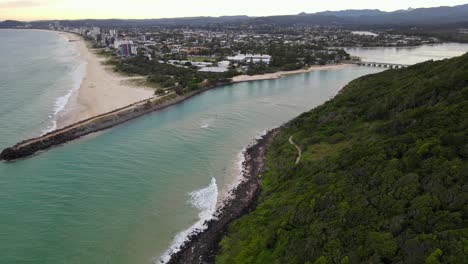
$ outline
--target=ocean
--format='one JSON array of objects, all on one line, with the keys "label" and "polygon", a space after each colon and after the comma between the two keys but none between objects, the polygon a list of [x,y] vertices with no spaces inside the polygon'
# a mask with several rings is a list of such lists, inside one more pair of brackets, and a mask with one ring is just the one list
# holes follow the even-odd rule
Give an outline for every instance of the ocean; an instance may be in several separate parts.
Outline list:
[{"label": "ocean", "polygon": [[74,46],[74,44],[69,42],[57,32],[25,30],[0,30],[0,38],[2,45],[0,52],[0,86],[1,90],[0,105],[0,130],[3,134],[0,138],[0,147],[5,147],[24,139],[50,131],[56,128],[56,118],[59,112],[63,110],[74,90],[78,89],[85,72],[85,63],[80,60],[79,53]]},{"label": "ocean", "polygon": [[[330,99],[351,80],[364,75],[378,72],[383,69],[354,66],[338,70],[326,70],[290,76],[275,80],[235,84],[208,91],[182,103],[126,123],[108,130],[91,135],[17,162],[0,164],[0,263],[145,263],[158,262],[185,239],[187,233],[202,226],[203,221],[210,218],[225,191],[239,179],[243,149],[261,134]],[[0,89],[0,147],[5,147],[32,136],[36,136],[53,127],[53,117],[67,97],[79,82],[83,65],[73,47],[58,34],[53,32],[0,30],[0,39],[14,51],[1,50]]]}]

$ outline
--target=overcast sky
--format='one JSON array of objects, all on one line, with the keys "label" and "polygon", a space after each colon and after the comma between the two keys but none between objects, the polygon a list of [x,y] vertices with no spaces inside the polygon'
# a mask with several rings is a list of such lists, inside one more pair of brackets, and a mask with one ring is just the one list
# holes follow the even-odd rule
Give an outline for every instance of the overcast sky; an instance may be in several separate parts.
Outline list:
[{"label": "overcast sky", "polygon": [[297,14],[301,12],[309,13],[328,10],[359,9],[378,9],[388,11],[400,9],[441,6],[452,6],[468,3],[468,0],[280,0],[150,0],[15,0],[0,0],[0,20],[12,19],[21,20],[54,19],[114,18],[152,18],[200,16],[242,15],[259,16]]}]

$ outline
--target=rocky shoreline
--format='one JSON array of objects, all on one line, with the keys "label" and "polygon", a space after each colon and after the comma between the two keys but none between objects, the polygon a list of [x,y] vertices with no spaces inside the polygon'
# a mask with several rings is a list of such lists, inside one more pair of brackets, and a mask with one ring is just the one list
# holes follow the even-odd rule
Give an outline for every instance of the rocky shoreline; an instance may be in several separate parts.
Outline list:
[{"label": "rocky shoreline", "polygon": [[267,170],[266,161],[266,156],[267,148],[277,133],[279,132],[280,128],[276,128],[266,133],[263,137],[259,139],[252,145],[247,148],[244,154],[246,159],[243,163],[243,180],[231,193],[231,198],[225,201],[223,205],[217,212],[214,219],[204,223],[207,227],[203,232],[192,234],[177,253],[172,254],[170,259],[167,263],[174,264],[178,263],[189,264],[214,263],[216,255],[220,249],[218,245],[225,234],[230,223],[245,214],[249,213],[256,207],[256,203],[260,190],[261,179],[257,177]]}]

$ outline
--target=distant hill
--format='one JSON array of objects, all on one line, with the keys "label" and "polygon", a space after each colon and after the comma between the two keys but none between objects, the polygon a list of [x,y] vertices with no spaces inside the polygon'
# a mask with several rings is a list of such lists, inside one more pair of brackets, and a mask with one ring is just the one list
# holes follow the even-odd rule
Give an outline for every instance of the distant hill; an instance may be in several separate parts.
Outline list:
[{"label": "distant hill", "polygon": [[25,23],[23,22],[11,20],[6,20],[1,22],[0,23],[0,28],[13,28],[17,27],[24,26]]},{"label": "distant hill", "polygon": [[391,12],[379,11],[381,10],[375,9],[351,10],[333,11],[328,11],[313,13],[316,15],[330,16],[343,17],[354,17],[371,16],[375,16],[400,13],[405,13],[415,10],[411,8],[403,10],[398,10]]},{"label": "distant hill", "polygon": [[[91,19],[69,20],[59,20],[63,26],[64,25],[74,27],[88,26],[111,27],[126,27],[149,26],[182,26],[186,25],[197,26],[212,24],[237,23],[248,21],[253,18],[246,16],[222,16],[220,17],[196,17],[174,18],[150,19]],[[26,23],[18,21],[7,20],[7,21],[0,22],[0,28],[11,28],[24,26]],[[44,21],[34,21],[28,23],[37,26],[46,27],[55,20],[46,20]]]},{"label": "distant hill", "polygon": [[[327,11],[309,14],[303,12],[297,15],[290,15],[259,17],[237,16],[205,17],[170,18],[156,19],[106,19],[62,20],[63,25],[76,26],[124,27],[147,26],[204,26],[212,24],[237,24],[256,25],[260,24],[283,25],[287,26],[292,25],[331,25],[354,26],[398,25],[406,26],[411,25],[436,25],[438,26],[446,24],[463,23],[468,23],[468,4],[451,7],[420,8],[416,9],[400,10],[392,12],[386,12],[368,9],[360,10]],[[4,28],[22,26],[23,22],[13,21],[0,22],[0,28]],[[51,21],[36,21],[32,22],[33,26],[47,26]]]},{"label": "distant hill", "polygon": [[[421,63],[405,69],[388,71],[362,77],[349,83],[336,98],[309,112],[305,113],[288,123],[275,138],[267,154],[268,171],[261,176],[262,188],[256,209],[234,222],[221,243],[221,253],[216,259],[217,264],[258,263],[320,264],[332,263],[468,263],[467,247],[468,233],[468,53],[460,57],[442,61]],[[298,150],[291,143],[291,135],[302,152],[302,160],[297,165]]]},{"label": "distant hill", "polygon": [[374,16],[379,15],[386,14],[386,12],[374,9],[366,9],[364,10],[353,10],[333,11],[327,11],[315,13],[315,15],[331,16],[342,17],[350,17],[369,16]]},{"label": "distant hill", "polygon": [[468,22],[468,4],[451,7],[419,8],[418,9],[400,10],[392,12],[385,12],[377,10],[356,10],[334,11],[328,11],[310,14],[306,14],[283,16],[278,16],[262,17],[254,19],[255,23],[279,24],[283,25],[304,24],[311,24],[324,25],[328,24],[345,25],[360,25],[364,26],[369,25],[437,25],[457,23]]}]

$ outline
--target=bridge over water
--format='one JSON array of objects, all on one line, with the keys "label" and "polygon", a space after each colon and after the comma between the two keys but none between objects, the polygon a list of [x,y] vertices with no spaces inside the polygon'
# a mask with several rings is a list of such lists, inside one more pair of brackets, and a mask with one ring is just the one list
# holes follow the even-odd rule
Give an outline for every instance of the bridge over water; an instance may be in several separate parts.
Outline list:
[{"label": "bridge over water", "polygon": [[370,62],[358,61],[356,62],[351,62],[351,63],[362,66],[373,67],[374,67],[390,68],[395,69],[405,68],[411,65],[403,64],[390,63],[382,62]]}]

